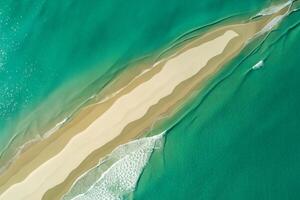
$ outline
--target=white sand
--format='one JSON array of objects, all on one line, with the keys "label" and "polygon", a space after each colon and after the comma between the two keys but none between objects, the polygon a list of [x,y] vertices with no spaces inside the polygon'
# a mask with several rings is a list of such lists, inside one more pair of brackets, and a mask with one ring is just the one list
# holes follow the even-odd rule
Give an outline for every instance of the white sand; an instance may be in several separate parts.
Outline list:
[{"label": "white sand", "polygon": [[151,79],[143,83],[127,94],[121,97],[114,103],[112,107],[108,110],[96,120],[86,129],[72,138],[62,151],[58,154],[44,163],[32,172],[22,181],[11,186],[0,196],[0,200],[18,200],[31,199],[29,200],[41,199],[45,193],[51,188],[64,181],[71,172],[92,152],[117,137],[128,124],[143,117],[148,112],[149,108],[157,103],[163,98],[171,94],[177,85],[195,75],[213,58],[221,54],[232,39],[238,36],[236,32],[229,30],[222,35],[212,40],[186,51],[167,61],[162,70]]}]

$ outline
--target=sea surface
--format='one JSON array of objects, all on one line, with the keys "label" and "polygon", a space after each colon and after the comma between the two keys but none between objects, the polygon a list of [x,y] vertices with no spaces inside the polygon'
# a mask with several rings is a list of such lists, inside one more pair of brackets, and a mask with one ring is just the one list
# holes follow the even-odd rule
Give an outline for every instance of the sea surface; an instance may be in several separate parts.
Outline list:
[{"label": "sea surface", "polygon": [[139,1],[131,0],[126,2],[119,0],[86,1],[72,0],[65,1],[25,0],[18,1],[8,0],[1,0],[0,5],[0,137],[0,145],[1,159],[7,160],[16,153],[15,148],[34,139],[39,139],[50,133],[69,119],[79,106],[87,101],[96,94],[119,73],[127,68],[129,64],[137,60],[149,57],[155,60],[157,55],[165,49],[169,48],[178,38],[194,29],[228,17],[240,14],[247,15],[252,10],[257,10],[267,3],[259,1],[250,3],[236,1],[229,4],[224,4],[219,10],[220,1],[208,1],[204,3],[197,1],[182,1],[162,2],[158,0],[150,1]]},{"label": "sea surface", "polygon": [[237,199],[261,199],[265,200],[300,199],[300,192],[298,187],[300,183],[300,150],[299,146],[300,136],[300,70],[299,66],[300,40],[300,12],[295,11],[285,18],[277,29],[271,32],[266,39],[261,42],[257,42],[250,46],[231,62],[224,69],[207,88],[204,92],[197,97],[184,117],[173,126],[167,132],[163,151],[154,152],[142,174],[136,189],[132,195],[134,200],[167,199],[190,199],[216,199],[220,200]]},{"label": "sea surface", "polygon": [[[253,0],[249,1],[235,0],[224,1],[220,0],[172,0],[168,1],[154,0],[149,1],[93,0],[88,1],[72,0],[61,1],[55,0],[0,0],[0,163],[12,158],[24,143],[47,136],[69,120],[80,107],[97,96],[102,89],[121,72],[131,67],[133,63],[142,59],[153,62],[167,49],[200,29],[204,31],[217,24],[248,20],[264,9],[287,1],[271,0]],[[144,169],[133,185],[134,191],[129,194],[117,193],[118,198],[133,199],[252,199],[299,199],[300,169],[300,78],[299,58],[300,50],[300,12],[294,11],[284,18],[277,29],[254,41],[233,60],[225,66],[199,94],[181,110],[181,114],[164,133],[164,146],[159,148],[154,148],[155,144],[150,142],[151,154],[144,155],[149,160]],[[73,195],[82,192],[79,185]],[[90,180],[83,192],[92,184]]]},{"label": "sea surface", "polygon": [[[121,71],[127,68],[129,63],[147,57],[155,59],[158,54],[173,44],[179,37],[192,30],[224,18],[240,14],[248,15],[251,10],[258,10],[267,2],[257,1],[247,2],[233,1],[229,4],[223,4],[221,10],[218,5],[223,1],[213,1],[201,2],[196,0],[163,2],[158,0],[149,1],[93,0],[88,1],[70,0],[66,1],[26,0],[15,1],[11,0],[0,0],[0,135],[1,139],[0,150],[4,150],[10,140],[14,139],[15,146],[21,145],[23,141],[30,140],[37,135],[42,136],[49,130],[62,122],[66,121],[78,106],[92,96],[96,94]],[[15,139],[16,134],[19,139]]]}]

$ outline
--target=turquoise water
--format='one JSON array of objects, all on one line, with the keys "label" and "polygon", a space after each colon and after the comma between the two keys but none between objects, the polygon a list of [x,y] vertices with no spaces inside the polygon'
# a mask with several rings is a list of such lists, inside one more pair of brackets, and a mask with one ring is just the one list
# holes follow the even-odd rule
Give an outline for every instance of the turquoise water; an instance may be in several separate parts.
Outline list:
[{"label": "turquoise water", "polygon": [[[155,58],[155,54],[170,46],[181,35],[193,29],[227,17],[240,14],[247,15],[259,10],[266,2],[257,0],[249,2],[235,0],[228,4],[221,4],[222,1],[208,1],[204,3],[196,0],[163,2],[158,0],[152,1],[139,1],[131,0],[126,2],[119,0],[88,1],[70,0],[62,2],[57,0],[49,1],[43,1],[23,0],[19,1],[3,0],[0,4],[0,100],[0,123],[1,151],[5,147],[10,139],[15,135],[19,135],[19,140],[14,140],[16,146],[21,145],[23,140],[29,140],[37,134],[42,135],[50,128],[64,119],[81,103],[89,97],[97,92],[121,70],[126,69],[126,65],[131,61],[147,56]],[[223,5],[221,9],[216,5]]]},{"label": "turquoise water", "polygon": [[[300,193],[298,189],[300,172],[300,150],[298,142],[300,138],[300,86],[298,57],[300,50],[300,12],[295,12],[286,17],[278,29],[272,32],[262,45],[258,46],[258,42],[243,52],[227,66],[225,70],[217,76],[213,83],[206,90],[208,95],[200,94],[191,107],[191,111],[168,131],[163,151],[158,151],[153,154],[141,177],[136,190],[133,194],[134,199],[265,199],[300,199]],[[263,67],[256,70],[248,70],[261,60],[264,62]],[[252,48],[257,50],[250,54]]]},{"label": "turquoise water", "polygon": [[[155,59],[159,54],[192,30],[199,28],[223,19],[234,20],[247,19],[264,8],[277,1],[267,1],[255,0],[249,1],[233,0],[229,1],[215,0],[162,1],[158,0],[146,1],[97,0],[84,1],[74,0],[62,1],[22,0],[18,1],[2,0],[0,4],[0,151],[4,149],[10,139],[17,134],[19,139],[17,145],[32,138],[37,134],[43,135],[45,131],[68,116],[83,102],[88,98],[99,91],[120,72],[128,68],[127,64],[137,59],[147,57]],[[224,70],[190,104],[182,118],[167,131],[163,150],[154,152],[139,181],[135,192],[130,196],[134,199],[299,199],[299,160],[300,100],[298,56],[300,51],[299,42],[299,12],[294,12],[285,19],[277,30],[271,33],[260,47],[256,41],[226,66]],[[249,69],[261,60],[265,63],[258,71]],[[257,50],[249,55],[252,49]]]}]

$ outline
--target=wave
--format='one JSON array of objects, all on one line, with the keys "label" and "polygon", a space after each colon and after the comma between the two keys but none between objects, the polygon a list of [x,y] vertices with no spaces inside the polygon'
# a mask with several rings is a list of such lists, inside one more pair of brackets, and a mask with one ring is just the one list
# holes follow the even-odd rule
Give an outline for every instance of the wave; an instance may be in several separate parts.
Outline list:
[{"label": "wave", "polygon": [[[46,139],[63,127],[67,123],[72,120],[73,116],[83,108],[88,108],[88,107],[103,103],[109,100],[117,95],[130,85],[134,81],[144,74],[146,73],[159,64],[165,60],[157,62],[150,68],[145,69],[126,85],[112,94],[106,96],[100,97],[101,92],[93,94],[85,99],[81,102],[61,119],[62,120],[55,124],[50,128],[42,132],[36,134],[32,137],[27,140],[23,140],[25,135],[28,131],[28,125],[24,129],[14,133],[13,135],[6,144],[3,149],[0,149],[0,162],[3,162],[0,167],[0,174],[4,172],[10,165],[12,163],[17,159],[23,151],[31,145],[35,143]],[[144,58],[139,58],[131,62],[133,64]]]},{"label": "wave", "polygon": [[255,36],[256,37],[262,35],[271,31],[275,26],[279,25],[279,24],[286,15],[286,14],[277,16],[274,18],[259,31]]},{"label": "wave", "polygon": [[111,154],[101,161],[99,163],[96,167],[90,170],[78,179],[69,192],[64,195],[63,200],[85,200],[94,199],[113,200],[120,199],[132,192],[135,188],[139,178],[151,155],[154,150],[162,147],[163,145],[165,132],[154,136],[138,139],[117,147]]},{"label": "wave", "polygon": [[252,66],[252,69],[255,70],[260,69],[262,66],[263,68],[264,62],[265,61],[261,60],[260,61],[256,63],[256,64]]},{"label": "wave", "polygon": [[285,3],[272,6],[265,9],[260,12],[256,15],[256,17],[259,16],[264,16],[273,14],[288,6],[290,6],[294,1],[295,0],[290,0],[286,2]]},{"label": "wave", "polygon": [[[3,163],[0,168],[0,174],[4,172],[9,166],[9,165],[17,159],[23,151],[29,147],[33,144],[39,141],[45,140],[46,139],[63,127],[74,115],[77,112],[87,104],[88,102],[96,97],[96,95],[92,95],[86,99],[81,103],[67,115],[60,121],[58,122],[51,128],[43,132],[35,134],[30,139],[23,141],[22,140],[24,136],[28,131],[28,127],[25,128],[25,130],[14,133],[13,135],[0,152],[0,159]],[[7,160],[6,161],[6,157],[11,157]]]},{"label": "wave", "polygon": [[284,8],[288,7],[288,10],[283,14],[275,17],[269,22],[258,32],[251,38],[247,41],[246,45],[251,42],[255,39],[262,35],[269,34],[275,27],[279,25],[284,18],[290,14],[292,5],[293,5],[294,0],[290,0],[286,2],[285,3],[272,6],[265,9],[260,12],[253,17],[250,19],[252,19],[263,16],[270,15],[274,14],[278,12]]}]

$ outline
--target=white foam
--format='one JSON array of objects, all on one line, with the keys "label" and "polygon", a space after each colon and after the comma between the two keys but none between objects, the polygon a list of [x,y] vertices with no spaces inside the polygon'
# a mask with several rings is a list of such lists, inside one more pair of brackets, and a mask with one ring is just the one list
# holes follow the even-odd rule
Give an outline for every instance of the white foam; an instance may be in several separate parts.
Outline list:
[{"label": "white foam", "polygon": [[293,2],[293,0],[290,0],[286,2],[285,3],[272,6],[265,9],[258,13],[256,16],[262,16],[271,15],[277,12],[286,7],[291,5]]},{"label": "white foam", "polygon": [[286,15],[281,15],[274,17],[271,21],[262,28],[263,29],[259,31],[256,35],[257,36],[262,35],[270,31],[271,31],[277,24],[278,26],[281,21],[285,16]]},{"label": "white foam", "polygon": [[290,0],[282,4],[272,6],[263,10],[256,15],[255,16],[255,17],[260,16],[262,16],[274,14],[284,8],[288,6],[289,6],[288,11],[281,15],[279,15],[275,17],[268,23],[258,32],[250,39],[246,42],[246,44],[250,43],[252,40],[273,30],[276,26],[280,24],[280,23],[283,19],[285,17],[290,13],[290,9],[293,2],[293,0]]},{"label": "white foam", "polygon": [[59,122],[52,128],[46,132],[43,136],[44,139],[47,138],[63,126],[63,123],[64,125],[66,121],[67,123],[68,117],[64,118],[61,122]]},{"label": "white foam", "polygon": [[[110,155],[116,157],[120,158],[101,175],[101,176],[87,191],[72,198],[72,200],[92,200],[96,199],[107,200],[113,200],[122,199],[122,195],[127,194],[131,192],[135,189],[138,179],[143,169],[147,163],[154,149],[162,147],[164,133],[161,134],[136,140],[120,146],[114,150]],[[63,199],[65,200],[69,199],[67,194]]]},{"label": "white foam", "polygon": [[252,66],[252,69],[255,70],[260,69],[262,66],[263,68],[264,62],[265,61],[261,60],[260,61],[256,63],[256,64]]}]

